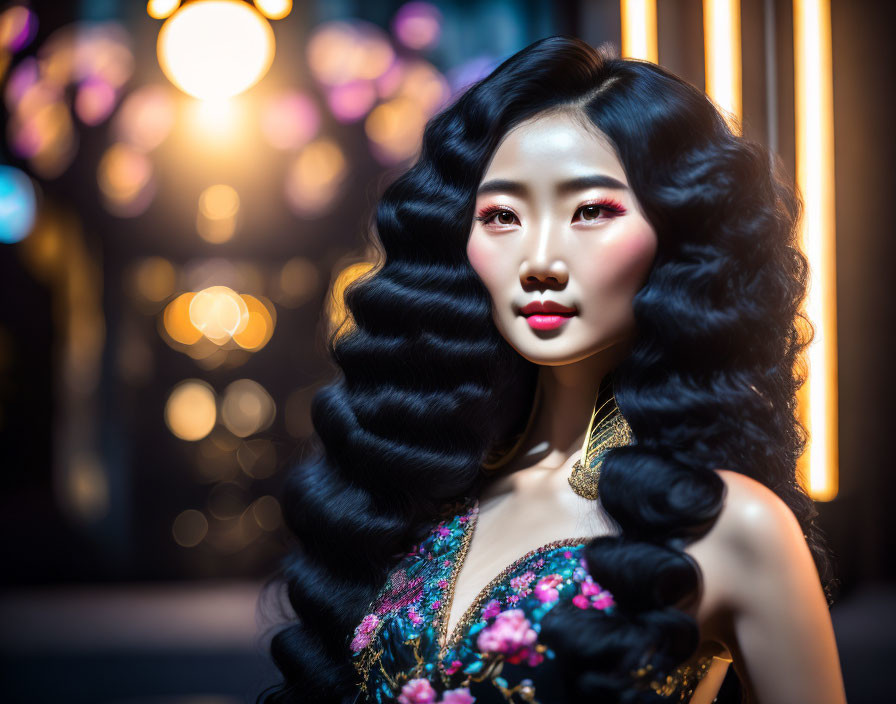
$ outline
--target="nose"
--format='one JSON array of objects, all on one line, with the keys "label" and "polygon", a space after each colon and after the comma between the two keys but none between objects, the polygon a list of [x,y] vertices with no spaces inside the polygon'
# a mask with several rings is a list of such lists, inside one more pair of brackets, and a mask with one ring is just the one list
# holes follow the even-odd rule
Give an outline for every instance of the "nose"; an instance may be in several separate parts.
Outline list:
[{"label": "nose", "polygon": [[521,285],[527,290],[534,287],[562,288],[567,284],[569,277],[569,270],[563,258],[555,256],[553,252],[554,248],[561,238],[560,233],[552,233],[550,224],[539,228],[540,232],[534,232],[520,267],[519,273]]}]

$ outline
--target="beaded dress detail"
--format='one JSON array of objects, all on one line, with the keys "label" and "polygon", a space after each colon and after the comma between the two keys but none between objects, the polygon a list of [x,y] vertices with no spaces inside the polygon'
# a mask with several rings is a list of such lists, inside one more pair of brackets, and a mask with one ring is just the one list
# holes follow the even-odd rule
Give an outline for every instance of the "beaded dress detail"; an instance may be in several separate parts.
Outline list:
[{"label": "beaded dress detail", "polygon": [[[542,618],[561,601],[571,601],[576,607],[612,613],[615,603],[612,594],[603,588],[589,575],[582,552],[590,537],[559,540],[534,549],[507,566],[483,588],[449,634],[446,627],[456,579],[474,530],[479,509],[478,498],[467,498],[449,509],[449,517],[439,523],[422,541],[401,558],[353,634],[350,647],[360,690],[357,702],[413,704],[463,704],[501,702],[544,704],[560,704],[561,678],[553,652],[538,640]],[[660,695],[686,703],[711,662],[710,655],[650,686]]]}]

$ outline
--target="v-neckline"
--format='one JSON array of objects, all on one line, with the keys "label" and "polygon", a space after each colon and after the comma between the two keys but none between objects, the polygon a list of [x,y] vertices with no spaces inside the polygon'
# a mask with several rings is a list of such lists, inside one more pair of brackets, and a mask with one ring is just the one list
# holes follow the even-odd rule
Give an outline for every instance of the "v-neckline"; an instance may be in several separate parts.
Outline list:
[{"label": "v-neckline", "polygon": [[477,524],[479,513],[479,498],[475,497],[467,509],[468,520],[464,523],[464,530],[461,543],[452,561],[447,588],[447,596],[442,600],[438,613],[437,642],[439,650],[438,660],[441,668],[443,659],[451,648],[455,646],[461,634],[472,618],[482,607],[484,601],[496,586],[527,560],[537,554],[560,547],[567,547],[589,542],[592,536],[574,538],[558,539],[532,549],[519,557],[509,564],[490,580],[475,596],[473,600],[462,613],[449,634],[447,628],[453,602],[456,582],[465,561],[466,554]]}]

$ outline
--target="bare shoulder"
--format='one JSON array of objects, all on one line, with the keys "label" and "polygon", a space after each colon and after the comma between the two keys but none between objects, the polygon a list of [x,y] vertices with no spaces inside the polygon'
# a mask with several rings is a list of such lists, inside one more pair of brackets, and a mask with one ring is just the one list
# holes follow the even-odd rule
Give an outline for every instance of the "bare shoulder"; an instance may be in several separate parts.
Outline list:
[{"label": "bare shoulder", "polygon": [[720,469],[716,473],[725,481],[727,491],[723,507],[712,531],[715,540],[724,548],[734,562],[728,566],[751,570],[760,565],[771,567],[780,562],[791,563],[798,555],[808,555],[808,548],[798,520],[788,505],[772,490],[757,480],[736,471]]},{"label": "bare shoulder", "polygon": [[724,505],[715,524],[709,533],[713,534],[704,550],[706,581],[722,614],[714,634],[731,653],[735,669],[748,694],[748,700],[773,703],[806,702],[841,704],[846,702],[835,639],[828,606],[811,551],[798,520],[788,505],[772,490],[754,479],[730,470],[715,470],[728,487]]},{"label": "bare shoulder", "polygon": [[702,593],[695,615],[700,625],[702,638],[731,645],[735,616],[766,592],[779,588],[775,578],[784,570],[791,571],[796,567],[814,571],[814,565],[799,523],[787,504],[772,490],[757,480],[736,471],[717,469],[717,473],[727,486],[723,504],[717,519],[707,533],[684,549],[698,563],[702,576]]}]

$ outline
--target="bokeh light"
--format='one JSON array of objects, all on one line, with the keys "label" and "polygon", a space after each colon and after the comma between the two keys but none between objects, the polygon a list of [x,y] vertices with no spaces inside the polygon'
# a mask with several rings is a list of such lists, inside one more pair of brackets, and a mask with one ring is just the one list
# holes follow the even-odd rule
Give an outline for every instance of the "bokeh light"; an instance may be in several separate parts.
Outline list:
[{"label": "bokeh light", "polygon": [[276,312],[274,306],[265,299],[244,294],[240,296],[246,305],[248,312],[248,318],[244,328],[233,335],[233,340],[243,349],[254,352],[260,350],[272,337],[276,321]]},{"label": "bokeh light", "polygon": [[157,54],[161,68],[171,82],[186,93],[201,99],[217,99],[230,97],[246,91],[264,76],[273,61],[275,46],[273,30],[267,20],[249,4],[236,0],[200,0],[184,5],[166,20],[159,32],[157,46]]},{"label": "bokeh light", "polygon": [[176,282],[176,273],[174,267],[167,259],[157,256],[152,256],[144,259],[138,263],[134,270],[133,277],[133,283],[134,291],[141,300],[148,303],[158,303],[166,299],[173,293]]},{"label": "bokeh light", "polygon": [[450,98],[451,90],[448,80],[430,63],[421,59],[397,62],[377,82],[378,95],[385,100],[369,113],[365,121],[365,130],[369,140],[372,154],[382,165],[391,166],[413,157],[419,150],[426,121],[443,107]]},{"label": "bokeh light", "polygon": [[97,179],[105,208],[111,213],[120,217],[134,217],[143,213],[151,203],[156,191],[153,165],[147,155],[125,143],[117,142],[108,147],[99,162]]},{"label": "bokeh light", "polygon": [[97,521],[108,513],[110,496],[108,476],[97,457],[82,455],[74,458],[68,469],[66,492],[66,498],[69,506],[81,520],[89,522]]},{"label": "bokeh light", "polygon": [[12,5],[0,13],[0,48],[4,49],[13,54],[25,48],[36,36],[38,25],[38,20],[35,13],[23,5]]},{"label": "bokeh light", "polygon": [[126,97],[112,120],[111,133],[113,140],[124,142],[141,151],[148,152],[154,149],[166,139],[171,132],[175,119],[175,109],[171,89],[167,86],[159,84],[149,84],[138,88]]},{"label": "bokeh light", "polygon": [[203,337],[202,332],[195,327],[190,319],[189,306],[195,294],[191,292],[186,292],[178,296],[167,305],[162,316],[162,324],[164,332],[174,341],[183,345],[193,345]]},{"label": "bokeh light", "polygon": [[266,531],[274,531],[280,526],[282,518],[282,513],[280,505],[276,498],[270,495],[265,495],[257,499],[253,502],[252,507],[255,519],[260,527]]},{"label": "bokeh light", "polygon": [[295,308],[311,300],[320,288],[321,278],[317,266],[308,258],[299,256],[291,258],[285,262],[275,283],[276,288],[274,295],[276,302],[286,307]]},{"label": "bokeh light", "polygon": [[340,190],[347,173],[347,159],[342,149],[335,140],[325,137],[321,137],[306,145],[293,160],[288,170],[285,185],[285,193],[288,204],[297,215],[305,216],[323,215],[333,203]]},{"label": "bokeh light", "polygon": [[308,42],[306,53],[307,61],[313,75],[323,86],[336,86],[358,79],[372,80],[383,74],[393,62],[395,54],[387,35],[374,24],[356,20],[351,22],[343,21],[332,21],[321,24],[314,31]]},{"label": "bokeh light", "polygon": [[372,81],[361,79],[356,79],[331,87],[327,92],[327,101],[331,112],[336,119],[344,123],[351,123],[361,118],[370,110],[377,98],[377,91]]},{"label": "bokeh light", "polygon": [[420,148],[422,134],[427,118],[419,104],[410,98],[398,97],[378,105],[367,117],[364,124],[365,131],[369,139],[371,151],[378,161],[384,164],[396,164],[414,156]]},{"label": "bokeh light", "polygon": [[198,234],[205,240],[212,243],[220,243],[230,240],[236,231],[237,217],[240,207],[239,195],[234,188],[226,184],[217,184],[207,187],[199,196],[196,225]]},{"label": "bokeh light", "polygon": [[30,178],[22,171],[14,167],[0,164],[0,242],[11,243],[20,241],[28,235],[34,226],[36,215],[36,198],[34,186]]},{"label": "bokeh light", "polygon": [[7,109],[12,113],[18,109],[23,97],[29,88],[39,81],[39,66],[35,57],[27,56],[22,59],[9,73],[4,92],[4,98]]},{"label": "bokeh light", "polygon": [[300,148],[318,134],[321,122],[320,112],[315,102],[303,93],[287,92],[269,98],[262,107],[260,122],[263,135],[267,142],[277,149],[287,150]]},{"label": "bokeh light", "polygon": [[147,5],[147,12],[149,16],[155,19],[163,19],[171,15],[180,5],[180,0],[148,0]]},{"label": "bokeh light", "polygon": [[228,287],[219,285],[209,287],[198,292],[191,300],[189,306],[189,316],[192,323],[200,332],[213,342],[221,344],[245,328],[248,322],[249,311],[246,303],[239,294]]},{"label": "bokeh light", "polygon": [[255,4],[258,10],[268,18],[274,20],[284,19],[292,10],[292,0],[255,0]]},{"label": "bokeh light", "polygon": [[428,118],[440,110],[450,98],[451,93],[448,81],[435,66],[425,60],[419,59],[403,64],[404,68],[396,93],[397,96],[408,98],[416,102]]},{"label": "bokeh light", "polygon": [[69,109],[60,99],[61,95],[58,88],[42,80],[27,88],[14,113],[10,117],[7,127],[8,140],[11,150],[15,155],[29,160],[31,169],[43,178],[56,178],[71,164],[77,151],[78,137],[74,129]]},{"label": "bokeh light", "polygon": [[103,79],[91,77],[82,82],[79,86],[75,97],[74,104],[75,113],[84,124],[91,125],[97,125],[105,121],[115,108],[117,100],[116,89]]},{"label": "bokeh light", "polygon": [[201,543],[208,533],[208,520],[202,512],[194,509],[187,509],[179,514],[175,519],[172,525],[172,534],[174,539],[177,544],[183,547],[194,547]]},{"label": "bokeh light", "polygon": [[[81,21],[66,25],[54,31],[38,49],[35,56],[25,57],[10,73],[4,95],[10,113],[7,125],[7,140],[13,154],[29,161],[29,168],[33,173],[46,179],[56,178],[70,166],[77,152],[79,142],[67,96],[69,87],[74,86],[73,109],[84,124],[95,125],[105,120],[113,111],[121,88],[132,76],[134,69],[134,57],[130,46],[131,36],[122,25],[114,21],[98,22]],[[9,10],[1,16],[8,20],[0,23],[0,33],[6,32],[8,40],[18,45],[22,37],[14,33],[24,15],[8,15]],[[139,199],[128,203],[129,207],[139,204]]]},{"label": "bokeh light", "polygon": [[188,379],[177,385],[170,393],[165,406],[165,422],[175,436],[188,441],[197,441],[207,436],[214,426],[217,418],[216,400],[214,390],[206,382],[196,379]]},{"label": "bokeh light", "polygon": [[238,379],[227,386],[222,396],[221,409],[221,421],[228,430],[238,437],[243,438],[270,427],[275,417],[276,411],[276,406],[271,396],[259,383],[249,379]]},{"label": "bokeh light", "polygon": [[240,467],[246,475],[254,479],[264,479],[274,474],[277,468],[277,454],[273,443],[265,438],[254,438],[242,442],[236,452],[236,456]]},{"label": "bokeh light", "polygon": [[397,39],[406,47],[416,50],[428,49],[436,44],[440,36],[443,18],[441,12],[432,4],[425,2],[408,2],[399,9],[392,22],[392,29]]}]

